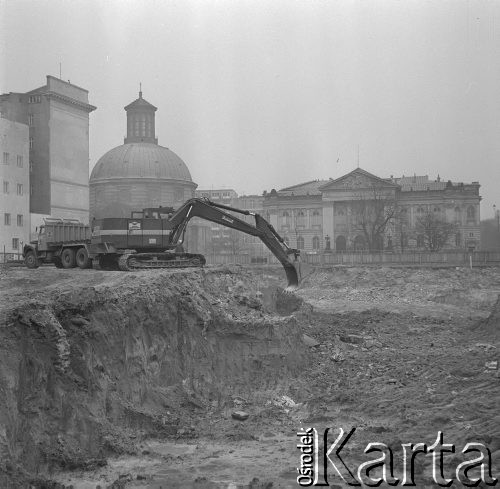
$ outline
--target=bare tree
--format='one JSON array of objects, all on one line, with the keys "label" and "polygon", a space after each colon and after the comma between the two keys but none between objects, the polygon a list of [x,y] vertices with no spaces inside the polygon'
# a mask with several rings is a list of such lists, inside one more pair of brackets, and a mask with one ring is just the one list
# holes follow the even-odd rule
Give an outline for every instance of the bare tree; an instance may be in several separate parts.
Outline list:
[{"label": "bare tree", "polygon": [[353,225],[355,230],[362,233],[369,251],[377,251],[383,249],[383,237],[388,226],[394,218],[396,206],[394,196],[381,187],[372,186],[368,193],[364,192],[356,195],[351,207],[354,219]]},{"label": "bare tree", "polygon": [[228,246],[230,250],[233,255],[239,254],[243,248],[243,239],[244,235],[240,231],[233,229],[229,229],[229,235],[227,241]]},{"label": "bare tree", "polygon": [[416,225],[416,229],[418,233],[423,235],[425,248],[434,252],[438,251],[445,246],[449,238],[457,232],[458,226],[454,223],[448,222],[438,213],[428,211],[421,216],[417,218]]},{"label": "bare tree", "polygon": [[399,245],[402,252],[404,252],[406,247],[408,246],[408,239],[410,227],[409,222],[408,208],[400,208],[395,211],[394,222],[395,233],[399,238]]}]

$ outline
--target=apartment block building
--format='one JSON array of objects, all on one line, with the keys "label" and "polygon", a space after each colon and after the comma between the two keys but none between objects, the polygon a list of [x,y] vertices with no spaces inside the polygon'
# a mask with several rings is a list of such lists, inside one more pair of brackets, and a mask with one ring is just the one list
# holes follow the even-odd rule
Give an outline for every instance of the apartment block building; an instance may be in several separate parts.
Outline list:
[{"label": "apartment block building", "polygon": [[29,130],[26,124],[0,118],[0,203],[0,254],[6,254],[7,256],[21,252],[23,244],[29,240],[30,230],[29,183],[29,153],[28,144]]}]

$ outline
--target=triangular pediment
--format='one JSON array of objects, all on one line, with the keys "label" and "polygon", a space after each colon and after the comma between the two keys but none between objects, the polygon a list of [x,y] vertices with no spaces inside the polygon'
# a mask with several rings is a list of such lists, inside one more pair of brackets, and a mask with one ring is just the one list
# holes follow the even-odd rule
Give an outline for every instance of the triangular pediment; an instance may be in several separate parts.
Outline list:
[{"label": "triangular pediment", "polygon": [[381,178],[366,171],[361,168],[356,168],[351,172],[336,179],[331,180],[318,189],[322,192],[326,192],[336,190],[355,190],[377,188],[395,188],[399,186],[389,180]]}]

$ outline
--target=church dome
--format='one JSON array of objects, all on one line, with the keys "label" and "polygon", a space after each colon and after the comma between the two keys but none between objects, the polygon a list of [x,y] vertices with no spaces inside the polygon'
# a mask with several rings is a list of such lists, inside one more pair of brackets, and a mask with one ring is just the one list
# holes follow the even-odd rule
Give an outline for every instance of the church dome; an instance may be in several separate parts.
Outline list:
[{"label": "church dome", "polygon": [[108,151],[98,160],[91,173],[89,185],[90,218],[117,217],[129,217],[133,211],[139,211],[146,208],[163,206],[177,208],[193,196],[197,185],[192,180],[189,169],[182,159],[169,149],[159,145],[155,133],[155,113],[158,108],[143,99],[141,90],[138,98],[124,108],[127,114],[127,134],[123,144]]},{"label": "church dome", "polygon": [[153,143],[136,142],[121,145],[110,150],[99,159],[92,171],[90,181],[97,182],[115,179],[150,179],[173,180],[192,182],[191,175],[187,166],[179,156],[169,149]]}]

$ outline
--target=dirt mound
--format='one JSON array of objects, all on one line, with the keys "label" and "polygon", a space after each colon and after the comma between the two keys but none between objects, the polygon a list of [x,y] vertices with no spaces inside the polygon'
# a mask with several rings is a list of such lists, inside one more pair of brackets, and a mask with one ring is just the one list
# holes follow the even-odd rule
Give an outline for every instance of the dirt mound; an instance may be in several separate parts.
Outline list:
[{"label": "dirt mound", "polygon": [[0,484],[1,488],[22,487],[19,481],[49,474],[52,470],[62,468],[87,468],[104,464],[108,453],[134,453],[137,442],[146,437],[166,437],[191,431],[193,413],[222,409],[239,396],[250,402],[286,391],[304,363],[302,336],[295,317],[283,313],[301,307],[291,299],[277,306],[282,315],[268,314],[257,278],[241,270],[218,269],[184,272],[144,272],[133,274],[110,273],[110,276],[82,274],[81,287],[73,283],[70,289],[51,287],[29,302],[12,299],[1,312],[6,320],[0,330]]}]

